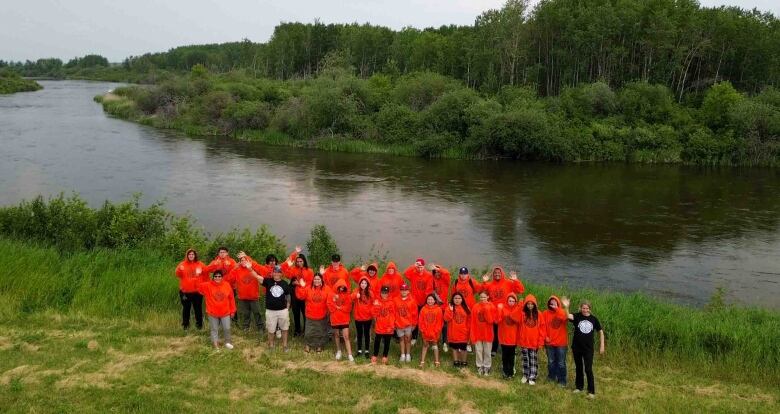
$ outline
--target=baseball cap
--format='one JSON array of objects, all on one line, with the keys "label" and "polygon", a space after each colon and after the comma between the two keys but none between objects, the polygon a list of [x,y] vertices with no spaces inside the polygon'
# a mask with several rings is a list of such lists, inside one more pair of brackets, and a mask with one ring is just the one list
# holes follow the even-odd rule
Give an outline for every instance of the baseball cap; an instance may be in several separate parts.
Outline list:
[{"label": "baseball cap", "polygon": [[400,290],[409,290],[409,285],[405,283],[404,283],[400,286]]},{"label": "baseball cap", "polygon": [[389,293],[390,289],[390,287],[388,286],[382,286],[380,292],[383,293]]},{"label": "baseball cap", "polygon": [[467,267],[461,267],[459,270],[459,274],[468,274],[469,272]]}]

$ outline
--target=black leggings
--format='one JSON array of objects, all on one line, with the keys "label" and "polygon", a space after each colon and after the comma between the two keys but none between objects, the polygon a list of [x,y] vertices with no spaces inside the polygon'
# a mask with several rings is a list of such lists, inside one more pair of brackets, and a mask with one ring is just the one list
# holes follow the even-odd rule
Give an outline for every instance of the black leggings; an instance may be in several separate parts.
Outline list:
[{"label": "black leggings", "polygon": [[292,295],[291,300],[291,305],[293,316],[293,335],[298,335],[302,334],[305,330],[305,301],[299,299],[294,295]]},{"label": "black leggings", "polygon": [[593,349],[587,350],[579,350],[573,347],[572,351],[576,369],[575,385],[578,390],[583,390],[584,382],[584,376],[587,376],[588,384],[588,393],[595,394],[595,386],[592,366],[593,362]]},{"label": "black leggings", "polygon": [[383,358],[388,356],[391,338],[393,337],[393,334],[375,334],[374,343],[373,356],[378,356],[380,344],[380,340],[383,344]]},{"label": "black leggings", "polygon": [[364,350],[364,348],[367,352],[370,348],[370,333],[373,320],[369,320],[365,321],[355,321],[356,328],[357,334],[357,346],[358,350]]},{"label": "black leggings", "polygon": [[510,377],[514,376],[515,366],[515,356],[516,346],[501,345],[502,355],[502,366],[503,376]]},{"label": "black leggings", "polygon": [[198,293],[186,293],[179,291],[180,295],[180,299],[182,306],[182,325],[184,329],[189,328],[190,322],[190,309],[194,307],[194,311],[196,326],[200,330],[203,326],[203,312],[202,306],[203,296]]}]

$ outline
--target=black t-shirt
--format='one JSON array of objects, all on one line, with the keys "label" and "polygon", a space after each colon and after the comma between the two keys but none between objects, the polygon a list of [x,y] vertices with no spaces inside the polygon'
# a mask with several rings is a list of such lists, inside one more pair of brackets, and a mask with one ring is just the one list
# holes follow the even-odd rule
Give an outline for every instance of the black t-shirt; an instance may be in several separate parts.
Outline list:
[{"label": "black t-shirt", "polygon": [[274,279],[269,277],[270,278],[264,278],[262,284],[267,289],[266,300],[266,309],[271,310],[283,310],[287,308],[287,298],[285,297],[291,295],[291,289],[289,283],[285,280],[274,281]]},{"label": "black t-shirt", "polygon": [[602,330],[599,320],[594,316],[592,314],[587,317],[578,312],[578,313],[573,314],[574,319],[570,321],[575,327],[573,336],[572,347],[581,350],[593,350],[594,346],[594,333]]}]

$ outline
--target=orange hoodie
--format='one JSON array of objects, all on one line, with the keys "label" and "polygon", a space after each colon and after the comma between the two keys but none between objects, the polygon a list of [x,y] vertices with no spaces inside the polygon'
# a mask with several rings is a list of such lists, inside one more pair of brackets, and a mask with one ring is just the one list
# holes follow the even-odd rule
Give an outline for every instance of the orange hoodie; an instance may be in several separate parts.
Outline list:
[{"label": "orange hoodie", "polygon": [[434,292],[436,293],[442,302],[446,303],[449,298],[449,294],[451,279],[451,274],[446,268],[437,266],[437,275],[432,275],[433,287]]},{"label": "orange hoodie", "polygon": [[[352,305],[352,299],[347,282],[339,278],[335,283],[334,289],[331,290],[327,300],[327,305],[330,316],[330,320],[331,326],[349,325],[351,319]],[[338,291],[343,288],[343,292]]]},{"label": "orange hoodie", "polygon": [[456,292],[461,293],[468,307],[471,309],[476,303],[475,295],[483,291],[483,285],[470,276],[463,281],[459,276],[453,286],[453,294]]},{"label": "orange hoodie", "polygon": [[497,310],[494,304],[490,302],[478,302],[472,310],[470,333],[471,343],[483,341],[486,342],[492,342],[494,338],[493,329],[493,324],[497,319]]},{"label": "orange hoodie", "polygon": [[541,315],[542,323],[545,329],[545,345],[548,345],[556,347],[565,347],[568,343],[568,337],[567,326],[568,318],[566,312],[562,307],[560,299],[556,296],[552,295],[548,301],[555,300],[558,306],[556,310],[546,309]]},{"label": "orange hoodie", "polygon": [[395,316],[396,312],[394,299],[390,298],[384,299],[380,297],[374,300],[374,304],[372,312],[375,322],[375,334],[393,334],[395,329]]},{"label": "orange hoodie", "polygon": [[434,289],[433,280],[433,275],[426,269],[419,273],[415,265],[410,265],[404,272],[404,276],[410,281],[410,293],[418,304],[424,304],[428,294],[433,293]]},{"label": "orange hoodie", "polygon": [[[542,312],[539,310],[537,320],[533,320],[525,317],[525,312],[520,312],[520,330],[517,343],[519,347],[530,349],[540,349],[544,344],[545,330],[543,326],[542,317]],[[534,303],[538,311],[538,306],[535,296],[531,294],[526,296],[521,308],[524,308],[526,303]]]},{"label": "orange hoodie", "polygon": [[295,292],[297,299],[305,301],[305,317],[311,320],[323,320],[327,315],[327,299],[330,293],[330,288],[324,285],[320,287],[315,287],[308,284],[304,287],[296,286]]},{"label": "orange hoodie", "polygon": [[395,318],[396,328],[405,328],[411,326],[416,326],[418,317],[418,308],[416,302],[410,293],[404,300],[401,296],[395,298],[395,305],[396,311]]},{"label": "orange hoodie", "polygon": [[332,289],[335,285],[337,280],[344,280],[347,286],[349,287],[349,272],[344,265],[340,265],[338,270],[333,269],[332,265],[325,267],[323,275],[323,279],[328,286]]},{"label": "orange hoodie", "polygon": [[369,282],[368,295],[360,294],[361,291],[360,286],[360,282],[364,280],[368,281],[369,280],[363,276],[358,282],[358,287],[354,289],[352,296],[354,305],[354,317],[356,321],[370,321],[373,317],[372,312],[374,300],[378,298],[380,294],[373,294],[374,286]]},{"label": "orange hoodie", "polygon": [[[359,284],[360,280],[364,278],[368,281],[371,289],[372,294],[374,294],[377,298],[379,295],[381,286],[379,281],[380,281],[378,274],[378,265],[375,263],[371,263],[365,271],[358,267],[354,268],[350,273],[350,275],[355,284]],[[375,274],[372,278],[367,270],[372,267],[376,270]]]},{"label": "orange hoodie", "polygon": [[208,274],[206,267],[203,263],[197,260],[197,252],[196,255],[196,260],[191,262],[187,258],[188,254],[196,251],[190,248],[185,254],[185,260],[179,263],[176,268],[175,273],[176,277],[179,278],[179,290],[185,293],[198,293],[198,285],[209,281]]},{"label": "orange hoodie", "polygon": [[[507,301],[503,304],[502,308],[498,310],[498,336],[500,345],[517,346],[518,334],[520,327],[519,323],[520,323],[522,316],[522,308],[517,301],[516,297],[513,293],[507,294]],[[515,299],[516,302],[514,306],[510,307],[508,303],[510,297]]]},{"label": "orange hoodie", "polygon": [[424,341],[429,342],[437,342],[441,336],[443,325],[443,311],[441,306],[436,304],[432,305],[427,305],[422,307],[419,313],[418,323],[419,331]]},{"label": "orange hoodie", "polygon": [[[393,261],[388,262],[386,270],[380,280],[380,288],[383,286],[387,286],[391,288],[389,294],[390,298],[395,298],[400,297],[400,287],[403,283],[403,279],[396,266]],[[388,270],[393,269],[394,273],[390,274]]]},{"label": "orange hoodie", "polygon": [[513,292],[521,295],[524,291],[524,287],[522,283],[519,279],[514,281],[507,278],[502,267],[496,265],[493,270],[494,272],[497,268],[500,272],[500,276],[497,280],[492,278],[492,271],[490,276],[491,280],[483,284],[483,290],[487,291],[491,302],[492,302],[496,305],[500,303],[505,303],[506,298],[509,293]]},{"label": "orange hoodie", "polygon": [[465,343],[469,342],[469,336],[471,321],[470,314],[466,312],[462,305],[455,306],[451,310],[448,304],[445,309],[444,320],[448,322],[447,327],[447,341],[451,343]]},{"label": "orange hoodie", "polygon": [[208,273],[212,273],[217,270],[221,270],[223,274],[223,277],[229,273],[233,268],[236,264],[235,260],[229,256],[222,260],[218,255],[207,267]]},{"label": "orange hoodie", "polygon": [[236,310],[235,301],[232,288],[229,283],[225,282],[218,283],[213,280],[199,285],[199,291],[204,297],[206,305],[206,313],[210,316],[217,318],[221,318],[235,314]]},{"label": "orange hoodie", "polygon": [[260,286],[258,280],[254,277],[249,269],[239,265],[239,266],[232,269],[228,274],[224,276],[224,280],[234,286],[237,292],[238,299],[243,300],[258,300],[260,296]]},{"label": "orange hoodie", "polygon": [[286,260],[280,265],[283,275],[290,279],[291,284],[298,279],[303,279],[307,285],[311,285],[314,273],[312,269],[299,267],[295,264],[298,254],[296,251],[293,251],[288,258],[288,260],[292,261],[294,265],[289,266]]}]

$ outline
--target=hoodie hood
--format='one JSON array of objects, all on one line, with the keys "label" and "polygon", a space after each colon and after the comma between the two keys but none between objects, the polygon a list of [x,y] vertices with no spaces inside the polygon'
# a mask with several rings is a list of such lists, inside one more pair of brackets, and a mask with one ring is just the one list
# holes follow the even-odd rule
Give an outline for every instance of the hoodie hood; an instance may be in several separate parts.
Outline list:
[{"label": "hoodie hood", "polygon": [[385,274],[386,273],[392,268],[393,270],[394,268],[395,274],[399,274],[398,269],[395,263],[391,261],[387,263]]},{"label": "hoodie hood", "polygon": [[366,267],[366,272],[367,272],[373,268],[377,277],[379,276],[378,273],[379,267],[378,269],[378,264],[375,262],[373,262]]},{"label": "hoodie hood", "polygon": [[530,294],[526,296],[524,302],[523,300],[523,305],[524,307],[526,303],[530,302],[534,304],[537,309],[538,309],[538,305],[536,297],[532,294]]},{"label": "hoodie hood", "polygon": [[558,309],[562,309],[562,305],[561,301],[557,296],[553,295],[551,295],[548,300],[547,302],[548,304],[550,300],[555,300],[557,303],[557,307]]},{"label": "hoodie hood", "polygon": [[[371,284],[370,279],[364,276],[359,279],[357,288],[360,289],[360,285],[364,279],[367,283],[367,285],[366,289],[369,290],[371,289]],[[339,285],[338,281],[336,284],[336,287],[340,286]],[[339,280],[342,281],[343,283],[343,280]]]},{"label": "hoodie hood", "polygon": [[345,292],[349,292],[349,287],[348,287],[346,282],[344,279],[338,278],[334,285],[334,293],[339,293],[339,290],[342,288],[346,289]]},{"label": "hoodie hood", "polygon": [[505,300],[505,305],[509,306],[509,298],[514,298],[516,303],[514,307],[518,306],[516,294],[510,292],[507,296]]},{"label": "hoodie hood", "polygon": [[490,276],[491,280],[496,280],[493,276],[493,272],[494,274],[495,270],[499,270],[500,271],[500,275],[498,280],[502,280],[506,278],[505,276],[505,272],[502,266],[498,265],[494,266],[493,265]]},{"label": "hoodie hood", "polygon": [[195,254],[195,258],[193,262],[197,262],[199,259],[198,260],[198,255],[195,249],[190,248],[185,252],[184,261],[187,262],[189,261],[188,258],[189,253],[192,252]]}]

